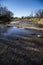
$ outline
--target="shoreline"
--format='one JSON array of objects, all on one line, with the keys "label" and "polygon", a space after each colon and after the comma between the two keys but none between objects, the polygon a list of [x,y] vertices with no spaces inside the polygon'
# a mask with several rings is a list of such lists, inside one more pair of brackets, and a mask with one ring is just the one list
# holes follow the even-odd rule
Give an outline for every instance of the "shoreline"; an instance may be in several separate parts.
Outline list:
[{"label": "shoreline", "polygon": [[43,28],[35,27],[30,27],[22,26],[21,28],[21,26],[9,25],[4,25],[7,27],[14,27],[12,26],[19,28],[29,29],[36,30],[43,31]]},{"label": "shoreline", "polygon": [[36,30],[43,31],[43,28],[33,27],[28,27],[24,28],[24,27],[22,28],[27,29]]},{"label": "shoreline", "polygon": [[1,24],[2,26],[7,27],[15,27],[20,28],[29,29],[34,30],[43,31],[43,28],[39,27],[36,27],[32,26],[34,27],[30,26],[27,26],[23,25],[25,26],[21,25],[23,26],[17,25],[13,25],[9,24],[5,25]]}]

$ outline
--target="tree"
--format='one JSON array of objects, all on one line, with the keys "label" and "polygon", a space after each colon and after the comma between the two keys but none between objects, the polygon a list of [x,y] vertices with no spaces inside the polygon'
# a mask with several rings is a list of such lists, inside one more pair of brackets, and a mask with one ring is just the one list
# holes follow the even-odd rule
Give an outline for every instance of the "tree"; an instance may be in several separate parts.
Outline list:
[{"label": "tree", "polygon": [[10,11],[5,7],[0,6],[0,19],[1,21],[6,23],[7,22],[11,21],[12,16],[13,18],[13,13]]},{"label": "tree", "polygon": [[35,15],[35,16],[39,18],[43,18],[43,9],[42,11],[41,9],[37,11]]},{"label": "tree", "polygon": [[24,19],[24,16],[20,17],[23,19]]}]

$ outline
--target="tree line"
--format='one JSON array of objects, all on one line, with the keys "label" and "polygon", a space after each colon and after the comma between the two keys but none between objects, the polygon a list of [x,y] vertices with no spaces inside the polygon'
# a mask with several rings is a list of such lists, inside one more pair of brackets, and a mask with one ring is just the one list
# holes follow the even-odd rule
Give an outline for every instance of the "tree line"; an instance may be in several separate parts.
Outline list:
[{"label": "tree line", "polygon": [[[11,19],[13,19],[17,18],[18,20],[18,17],[13,18],[15,17],[13,17],[13,13],[5,7],[0,6],[0,21],[2,21],[4,23],[11,22]],[[43,18],[43,10],[41,9],[37,11],[33,17],[33,13],[32,12],[30,16],[23,17],[22,15],[21,19],[28,18],[26,19],[34,17],[36,18],[40,18],[39,19]],[[20,18],[19,17],[19,19],[20,19]]]},{"label": "tree line", "polygon": [[41,9],[39,9],[39,10],[35,12],[35,16],[32,12],[29,16],[23,17],[25,16],[22,16],[22,20],[24,18],[39,18],[39,19],[43,18],[43,10]]}]

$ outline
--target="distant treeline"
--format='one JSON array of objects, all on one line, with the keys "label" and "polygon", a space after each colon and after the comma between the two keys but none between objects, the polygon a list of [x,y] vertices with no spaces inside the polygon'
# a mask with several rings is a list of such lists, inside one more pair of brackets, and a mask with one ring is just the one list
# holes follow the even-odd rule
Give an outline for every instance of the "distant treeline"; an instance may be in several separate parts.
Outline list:
[{"label": "distant treeline", "polygon": [[17,20],[28,19],[28,20],[33,19],[38,19],[40,22],[40,19],[43,19],[43,10],[41,9],[37,11],[36,10],[35,15],[32,13],[28,16],[23,17],[25,16],[20,17],[22,18],[18,17],[14,17],[13,20]]},{"label": "distant treeline", "polygon": [[[35,16],[32,12],[31,15],[24,17],[23,15],[21,18],[17,17],[13,17],[13,13],[10,11],[5,7],[0,6],[0,23],[4,23],[2,22],[7,23],[13,21],[11,20],[16,20],[29,19],[33,19],[31,18],[36,19],[38,18],[39,20],[43,18],[43,10],[41,9],[37,11],[36,10]],[[33,17],[33,15],[34,15],[34,16]]]}]

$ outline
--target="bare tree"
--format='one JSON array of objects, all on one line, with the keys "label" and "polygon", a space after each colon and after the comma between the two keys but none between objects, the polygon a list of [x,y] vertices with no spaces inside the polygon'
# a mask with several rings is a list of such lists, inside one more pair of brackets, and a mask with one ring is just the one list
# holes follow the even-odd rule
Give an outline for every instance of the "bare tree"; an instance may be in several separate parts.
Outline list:
[{"label": "bare tree", "polygon": [[13,13],[10,11],[5,7],[0,6],[0,20],[4,22],[8,22],[11,21],[12,16],[13,18]]},{"label": "bare tree", "polygon": [[35,15],[35,17],[42,18],[43,18],[43,9],[42,11],[41,9],[37,11]]}]

